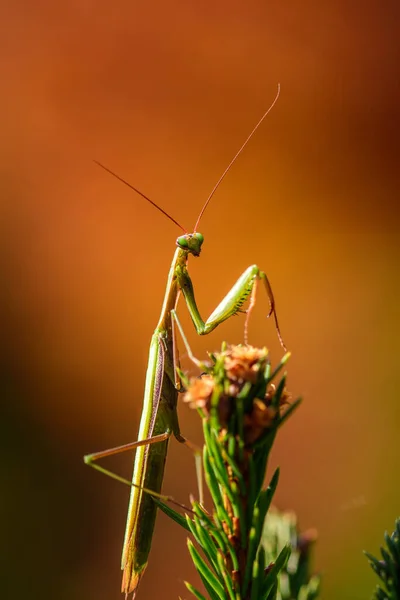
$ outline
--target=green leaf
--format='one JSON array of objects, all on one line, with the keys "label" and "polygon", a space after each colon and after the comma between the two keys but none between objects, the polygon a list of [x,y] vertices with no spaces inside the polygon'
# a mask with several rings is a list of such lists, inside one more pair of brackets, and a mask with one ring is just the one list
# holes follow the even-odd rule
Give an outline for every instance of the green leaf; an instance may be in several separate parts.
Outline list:
[{"label": "green leaf", "polygon": [[232,525],[231,520],[226,511],[224,507],[223,501],[220,488],[217,480],[215,476],[214,471],[210,463],[209,454],[206,446],[205,445],[203,455],[203,462],[205,479],[210,492],[212,497],[213,502],[217,512],[220,521],[228,523],[231,529]]},{"label": "green leaf", "polygon": [[396,545],[395,538],[395,533],[391,536],[386,532],[385,531],[384,538],[387,546],[390,551],[393,558],[395,562],[400,563],[400,544]]},{"label": "green leaf", "polygon": [[277,578],[280,572],[286,564],[288,560],[291,553],[291,547],[288,545],[284,546],[264,580],[261,597],[264,598],[268,598],[268,595],[273,588],[274,585],[276,584]]},{"label": "green leaf", "polygon": [[223,587],[221,583],[217,578],[210,570],[208,566],[202,558],[190,540],[187,541],[188,548],[195,566],[203,581],[207,583],[209,587],[214,591],[217,597],[221,600],[225,600]]},{"label": "green leaf", "polygon": [[261,599],[264,600],[277,600],[278,586],[278,581],[276,580],[269,591],[266,596],[261,596]]},{"label": "green leaf", "polygon": [[189,532],[192,534],[196,542],[200,544],[200,540],[198,539],[197,532],[194,522],[192,521],[188,515],[186,515],[186,519]]},{"label": "green leaf", "polygon": [[261,547],[259,551],[256,559],[253,564],[252,580],[251,587],[251,600],[259,600],[261,587],[264,579],[265,562],[265,553],[264,548]]},{"label": "green leaf", "polygon": [[248,538],[248,548],[247,559],[244,577],[242,587],[242,596],[246,597],[249,586],[252,573],[252,568],[255,557],[257,550],[257,537],[256,528],[254,524],[259,517],[259,509],[256,505],[253,512],[253,525],[250,530]]},{"label": "green leaf", "polygon": [[227,570],[226,566],[221,555],[218,552],[218,561],[219,571],[224,581],[225,587],[231,600],[235,600],[234,585],[231,577]]},{"label": "green leaf", "polygon": [[279,408],[282,395],[286,384],[286,380],[287,376],[285,373],[284,375],[281,379],[277,387],[274,395],[271,401],[271,406],[275,408]]},{"label": "green leaf", "polygon": [[209,455],[209,463],[213,471],[218,484],[223,487],[224,491],[227,495],[232,504],[234,504],[234,500],[231,492],[228,475],[224,463],[220,447],[213,431],[209,431],[207,427],[207,432],[205,435],[205,441]]},{"label": "green leaf", "polygon": [[198,518],[194,516],[194,522],[196,527],[197,537],[200,545],[210,564],[214,569],[215,572],[218,573],[218,553],[214,543],[211,538],[209,533],[206,528],[202,526]]},{"label": "green leaf", "polygon": [[158,499],[153,497],[153,501],[157,504],[158,508],[179,525],[185,529],[186,531],[190,531],[187,525],[186,517],[182,515],[173,509],[167,504]]},{"label": "green leaf", "polygon": [[285,365],[287,361],[290,356],[290,353],[287,353],[281,360],[280,362],[274,370],[270,375],[268,379],[268,383],[272,382],[273,380],[276,376],[282,369]]},{"label": "green leaf", "polygon": [[[261,437],[254,445],[255,449],[253,457],[254,462],[255,466],[255,470],[257,479],[256,484],[259,491],[263,484],[269,456],[270,452],[276,436],[277,428],[274,428],[266,431]],[[260,445],[259,442],[263,442]]]},{"label": "green leaf", "polygon": [[186,587],[197,599],[198,600],[207,600],[206,597],[201,594],[193,585],[186,581],[184,581],[184,583]]},{"label": "green leaf", "polygon": [[377,600],[389,600],[389,597],[385,591],[383,590],[378,586],[377,587],[375,593]]},{"label": "green leaf", "polygon": [[[226,452],[222,449],[223,454],[223,458],[232,470],[232,472],[235,477],[237,481],[242,495],[246,495],[246,485],[242,474],[238,465],[234,459]],[[231,439],[235,442],[234,436],[229,436],[229,440],[228,445]]]},{"label": "green leaf", "polygon": [[198,503],[194,503],[193,508],[194,512],[198,518],[202,521],[207,528],[210,534],[214,539],[218,547],[225,553],[230,545],[227,537],[224,531],[219,529]]},{"label": "green leaf", "polygon": [[274,495],[279,481],[280,472],[280,468],[278,466],[275,471],[267,488],[264,493],[263,504],[263,523],[267,513],[269,509]]},{"label": "green leaf", "polygon": [[292,414],[295,411],[302,401],[302,397],[299,397],[288,406],[284,413],[280,418],[278,424],[278,428],[280,428]]}]

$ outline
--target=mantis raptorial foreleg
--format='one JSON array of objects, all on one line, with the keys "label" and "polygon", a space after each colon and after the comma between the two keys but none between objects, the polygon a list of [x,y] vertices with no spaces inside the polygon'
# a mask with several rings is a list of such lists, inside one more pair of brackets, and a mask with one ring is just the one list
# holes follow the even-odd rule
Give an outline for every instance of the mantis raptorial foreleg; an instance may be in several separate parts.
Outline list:
[{"label": "mantis raptorial foreleg", "polygon": [[265,285],[270,305],[270,309],[267,317],[274,315],[275,324],[278,337],[282,347],[286,350],[280,331],[275,309],[275,301],[269,281],[265,272],[260,270],[257,265],[252,265],[245,270],[220,303],[206,321],[203,321],[198,309],[195,299],[193,285],[187,270],[182,269],[178,275],[179,285],[185,298],[188,309],[196,330],[199,335],[205,335],[214,330],[217,326],[230,317],[239,312],[245,301],[251,296],[245,327],[245,343],[247,343],[247,329],[248,317],[255,303],[255,295],[258,281],[262,280]]}]

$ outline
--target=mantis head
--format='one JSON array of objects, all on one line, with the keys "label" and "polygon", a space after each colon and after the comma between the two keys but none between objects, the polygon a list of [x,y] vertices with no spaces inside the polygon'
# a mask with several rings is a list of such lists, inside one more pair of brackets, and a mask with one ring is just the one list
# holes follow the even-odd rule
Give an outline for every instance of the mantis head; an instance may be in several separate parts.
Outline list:
[{"label": "mantis head", "polygon": [[196,232],[194,233],[188,233],[181,236],[177,238],[176,243],[179,248],[191,254],[196,257],[200,255],[202,244],[204,240],[203,234]]}]

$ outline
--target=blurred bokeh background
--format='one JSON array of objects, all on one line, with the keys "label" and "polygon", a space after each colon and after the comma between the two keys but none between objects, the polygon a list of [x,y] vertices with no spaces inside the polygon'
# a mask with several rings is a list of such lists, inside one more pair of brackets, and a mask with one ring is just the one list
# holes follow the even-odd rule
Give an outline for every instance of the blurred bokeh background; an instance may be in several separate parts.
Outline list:
[{"label": "blurred bokeh background", "polygon": [[[213,184],[282,84],[279,102],[218,191],[200,226],[205,238],[202,257],[189,263],[201,312],[208,316],[244,268],[255,262],[267,271],[273,286],[283,335],[293,355],[289,365],[289,386],[294,395],[302,394],[306,401],[278,437],[271,467],[281,464],[282,475],[276,499],[278,507],[298,512],[301,527],[319,529],[314,566],[323,573],[323,599],[368,599],[376,583],[361,550],[377,551],[385,528],[390,530],[400,510],[398,475],[400,422],[398,349],[399,323],[399,76],[399,2],[297,2],[146,2],[75,0],[65,3],[15,1],[1,4],[0,189],[2,208],[1,258],[3,355],[1,439],[1,599],[119,600],[120,559],[129,490],[82,465],[83,454],[135,440],[140,414],[149,340],[158,317],[178,229],[138,197],[92,163],[97,158],[141,189],[190,229]],[[182,581],[195,579],[185,546],[185,534],[160,514],[149,566],[138,598],[187,598]],[[164,490],[184,502],[196,488],[192,456],[173,441],[170,448]],[[243,341],[243,317],[232,319],[207,338],[197,338],[181,302],[180,311],[193,351],[201,358],[223,341]],[[282,356],[272,322],[265,321],[267,302],[261,290],[250,328],[250,342],[270,347],[274,361]],[[200,423],[187,407],[179,406],[182,433],[199,443]],[[111,460],[109,466],[130,477],[132,456]]]}]

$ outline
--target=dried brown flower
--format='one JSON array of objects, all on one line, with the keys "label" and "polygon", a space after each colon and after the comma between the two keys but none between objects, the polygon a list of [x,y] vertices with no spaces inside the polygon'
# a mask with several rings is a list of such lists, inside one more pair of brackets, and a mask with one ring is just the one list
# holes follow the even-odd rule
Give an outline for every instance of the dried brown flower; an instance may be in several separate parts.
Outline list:
[{"label": "dried brown flower", "polygon": [[209,410],[212,395],[215,385],[215,379],[210,375],[206,374],[198,378],[192,379],[187,391],[185,392],[183,400],[189,404],[190,408],[199,409],[204,409]]},{"label": "dried brown flower", "polygon": [[245,416],[244,421],[245,434],[244,436],[246,444],[253,444],[272,424],[277,412],[275,408],[266,405],[264,401],[256,398],[253,402],[253,409],[251,413]]},{"label": "dried brown flower", "polygon": [[[220,366],[214,372],[211,366],[208,373],[200,378],[192,379],[187,391],[184,396],[184,400],[192,408],[201,409],[206,417],[210,415],[211,401],[215,400],[219,423],[222,429],[226,429],[235,406],[235,400],[245,384],[252,384],[257,382],[260,372],[264,372],[268,359],[268,351],[265,347],[261,349],[250,346],[229,346],[220,353],[215,353],[215,364]],[[270,406],[276,393],[276,388],[275,384],[270,384],[264,398],[255,398],[249,407],[248,403],[244,417],[244,440],[247,445],[251,445],[262,436],[265,431],[273,426],[281,406],[288,403],[289,395],[285,388],[281,396],[279,408]]]},{"label": "dried brown flower", "polygon": [[[272,399],[276,392],[276,386],[274,383],[270,383],[268,387],[267,392],[265,396],[265,401],[266,401],[268,405],[272,400]],[[291,395],[287,390],[285,387],[281,395],[279,404],[282,406],[288,404],[291,397]]]},{"label": "dried brown flower", "polygon": [[261,365],[265,365],[268,355],[268,350],[265,348],[261,349],[250,346],[230,346],[225,352],[225,357],[224,364],[227,376],[232,382],[242,383],[248,381],[255,382]]}]

